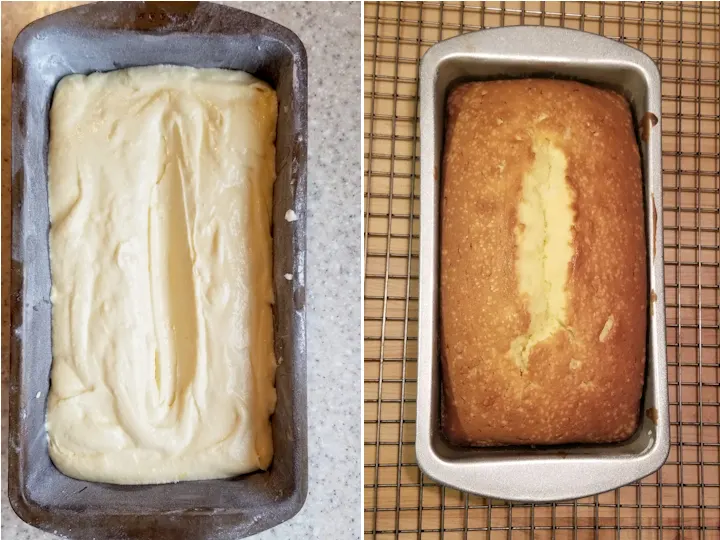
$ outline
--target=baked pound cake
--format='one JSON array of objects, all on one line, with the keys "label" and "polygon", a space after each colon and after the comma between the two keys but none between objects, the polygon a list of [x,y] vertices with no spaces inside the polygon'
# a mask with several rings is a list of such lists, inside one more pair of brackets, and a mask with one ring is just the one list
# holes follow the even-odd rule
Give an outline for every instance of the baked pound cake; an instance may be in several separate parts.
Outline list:
[{"label": "baked pound cake", "polygon": [[145,484],[228,477],[268,467],[273,454],[270,418],[275,408],[271,215],[275,173],[276,91],[245,72],[174,66],[150,66],[88,75],[69,75],[57,85],[50,114],[49,171],[50,244],[53,357],[47,415],[49,454],[57,469],[74,478],[120,484]]},{"label": "baked pound cake", "polygon": [[628,102],[617,93],[570,81],[529,79],[468,83],[454,89],[448,98],[443,180],[441,286],[441,331],[443,375],[443,429],[453,444],[477,446],[614,442],[628,439],[638,425],[645,361],[647,291],[646,254],[640,159]]}]

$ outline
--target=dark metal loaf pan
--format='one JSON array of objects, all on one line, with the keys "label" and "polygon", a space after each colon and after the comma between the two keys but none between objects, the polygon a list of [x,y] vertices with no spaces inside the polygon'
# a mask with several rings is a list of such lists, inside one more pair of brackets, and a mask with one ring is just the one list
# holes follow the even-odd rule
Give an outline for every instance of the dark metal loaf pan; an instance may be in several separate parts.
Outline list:
[{"label": "dark metal loaf pan", "polygon": [[[31,525],[74,538],[234,539],[260,532],[292,517],[303,505],[307,491],[307,433],[305,319],[305,247],[307,127],[307,59],[303,45],[293,32],[268,20],[240,10],[208,3],[106,3],[79,6],[38,20],[21,31],[13,47],[12,124],[12,279],[8,497],[19,516]],[[51,321],[47,181],[48,114],[55,85],[66,75],[158,64],[171,64],[244,70],[271,84],[278,91],[279,109],[273,218],[274,226],[275,351],[280,362],[276,377],[278,401],[272,423],[275,452],[271,469],[230,479],[141,486],[121,486],[75,480],[60,473],[49,460],[45,424],[46,403],[51,362]],[[287,209],[294,209],[299,219],[291,224],[283,218]],[[291,282],[282,276],[293,273]]]},{"label": "dark metal loaf pan", "polygon": [[[654,472],[666,459],[670,446],[666,352],[662,225],[662,195],[660,107],[661,101],[660,74],[650,58],[639,51],[597,35],[568,29],[517,26],[470,33],[438,43],[425,52],[420,69],[421,199],[418,381],[416,449],[418,463],[425,473],[438,481],[461,490],[500,499],[542,502],[583,497],[622,486]],[[620,444],[570,445],[532,449],[527,447],[466,448],[451,445],[443,435],[440,425],[440,401],[442,378],[438,353],[438,271],[440,263],[440,197],[445,106],[449,89],[456,84],[470,80],[521,78],[530,76],[572,79],[617,90],[628,98],[635,120],[645,135],[638,140],[642,157],[649,294],[646,373],[640,424],[634,436]]]}]

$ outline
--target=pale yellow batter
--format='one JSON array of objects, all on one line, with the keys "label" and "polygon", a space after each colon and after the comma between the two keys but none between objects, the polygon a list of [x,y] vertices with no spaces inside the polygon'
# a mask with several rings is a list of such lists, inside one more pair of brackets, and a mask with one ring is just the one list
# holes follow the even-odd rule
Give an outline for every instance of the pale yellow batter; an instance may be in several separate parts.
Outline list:
[{"label": "pale yellow batter", "polygon": [[270,235],[277,109],[276,94],[269,86],[242,72],[165,66],[153,66],[63,79],[56,89],[51,114],[49,185],[53,323],[53,362],[47,418],[50,456],[60,471],[75,478],[125,484],[137,484],[226,477],[268,467],[273,455],[269,418],[275,407],[272,311],[272,247]]}]

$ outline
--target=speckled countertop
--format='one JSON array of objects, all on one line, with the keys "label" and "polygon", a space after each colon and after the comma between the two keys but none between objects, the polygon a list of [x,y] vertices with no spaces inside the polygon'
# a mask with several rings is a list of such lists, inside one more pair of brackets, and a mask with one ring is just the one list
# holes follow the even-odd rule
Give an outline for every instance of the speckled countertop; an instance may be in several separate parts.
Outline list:
[{"label": "speckled countertop", "polygon": [[[309,432],[309,493],[304,507],[295,518],[254,538],[322,538],[345,539],[360,537],[360,282],[360,162],[359,158],[361,33],[360,6],[358,2],[306,3],[221,2],[264,16],[293,30],[306,46],[309,62],[309,109],[307,257],[307,325]],[[12,511],[7,498],[6,453],[7,386],[8,376],[8,305],[10,194],[10,88],[12,43],[20,30],[32,20],[78,3],[64,2],[2,3],[2,408],[2,538],[9,540],[49,540],[56,537],[25,525]]]}]

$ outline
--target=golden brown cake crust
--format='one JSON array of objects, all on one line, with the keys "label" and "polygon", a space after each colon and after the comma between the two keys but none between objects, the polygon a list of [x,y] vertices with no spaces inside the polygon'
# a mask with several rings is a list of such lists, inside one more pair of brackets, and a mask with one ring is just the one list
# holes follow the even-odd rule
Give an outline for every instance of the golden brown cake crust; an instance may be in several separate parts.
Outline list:
[{"label": "golden brown cake crust", "polygon": [[[629,437],[637,428],[644,375],[647,304],[646,251],[640,161],[630,110],[626,100],[616,93],[570,81],[529,79],[470,83],[455,88],[449,95],[444,160],[441,247],[441,352],[443,368],[443,429],[450,442],[462,445],[548,444],[621,441]],[[567,160],[565,177],[573,195],[572,256],[567,270],[565,326],[531,349],[527,369],[521,369],[508,354],[513,339],[527,332],[530,321],[525,295],[520,294],[516,267],[518,207],[523,191],[523,179],[535,160],[532,138],[537,129],[550,135]]]}]

